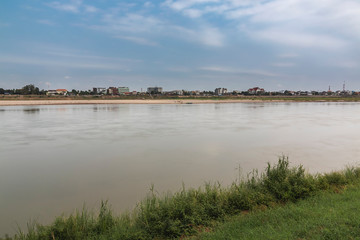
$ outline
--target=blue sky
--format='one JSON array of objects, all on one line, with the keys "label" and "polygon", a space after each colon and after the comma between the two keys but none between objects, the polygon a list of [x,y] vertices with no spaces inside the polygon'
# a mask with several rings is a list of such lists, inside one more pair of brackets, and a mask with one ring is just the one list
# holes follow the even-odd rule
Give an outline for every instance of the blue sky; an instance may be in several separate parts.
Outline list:
[{"label": "blue sky", "polygon": [[360,2],[355,0],[176,0],[141,1],[89,0],[61,0],[56,1],[26,0],[1,0],[0,5],[0,88],[18,88],[31,83],[43,88],[89,89],[93,87],[129,86],[131,90],[138,90],[153,86],[161,86],[166,90],[180,89],[195,90],[212,90],[217,87],[225,87],[231,90],[246,90],[251,87],[259,86],[269,90],[327,90],[329,84],[333,90],[341,89],[344,80],[348,89],[360,91]]}]

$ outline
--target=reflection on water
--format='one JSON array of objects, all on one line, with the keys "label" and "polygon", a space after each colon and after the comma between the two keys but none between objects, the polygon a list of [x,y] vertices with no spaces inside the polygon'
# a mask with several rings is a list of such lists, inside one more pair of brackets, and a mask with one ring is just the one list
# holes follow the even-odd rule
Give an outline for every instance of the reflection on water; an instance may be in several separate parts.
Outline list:
[{"label": "reflection on water", "polygon": [[114,209],[118,211],[133,207],[147,192],[152,183],[159,192],[180,189],[183,181],[186,186],[198,186],[207,181],[219,181],[224,184],[229,184],[239,175],[236,169],[239,165],[245,173],[254,168],[263,169],[268,161],[274,162],[280,154],[287,154],[293,164],[302,164],[312,172],[337,170],[348,164],[356,164],[360,158],[359,115],[359,103],[240,103],[234,104],[132,105],[86,105],[7,107],[0,107],[0,236],[5,233],[13,233],[17,222],[22,228],[30,218],[45,222],[52,220],[54,216],[82,207],[84,202],[91,208],[97,206],[102,199],[109,199]]},{"label": "reflection on water", "polygon": [[29,114],[39,113],[40,111],[40,109],[38,108],[25,108],[24,107],[23,112]]}]

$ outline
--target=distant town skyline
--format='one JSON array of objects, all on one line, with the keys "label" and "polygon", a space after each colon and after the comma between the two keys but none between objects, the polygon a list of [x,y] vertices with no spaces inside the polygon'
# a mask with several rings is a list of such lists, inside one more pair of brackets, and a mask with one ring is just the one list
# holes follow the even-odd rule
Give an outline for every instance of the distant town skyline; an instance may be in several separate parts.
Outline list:
[{"label": "distant town skyline", "polygon": [[330,84],[332,91],[342,90],[344,81],[348,90],[360,90],[360,2],[356,0],[330,0],[326,1],[294,0],[169,0],[154,1],[128,0],[123,1],[107,0],[66,0],[62,1],[13,0],[0,2],[0,89],[20,88],[28,84],[34,84],[41,89],[80,89],[85,90],[97,87],[127,86],[136,91],[152,86],[162,87],[166,90],[212,90],[219,87],[231,90],[243,90],[257,86],[270,91],[287,90],[310,90],[327,91]]}]

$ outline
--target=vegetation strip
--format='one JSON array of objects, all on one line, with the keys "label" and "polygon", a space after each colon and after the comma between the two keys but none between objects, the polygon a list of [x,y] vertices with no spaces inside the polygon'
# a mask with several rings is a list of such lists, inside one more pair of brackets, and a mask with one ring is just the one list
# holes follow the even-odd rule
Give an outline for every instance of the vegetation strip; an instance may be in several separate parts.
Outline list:
[{"label": "vegetation strip", "polygon": [[202,240],[223,239],[306,239],[360,239],[360,219],[359,215],[360,207],[360,185],[358,185],[350,187],[340,194],[333,194],[333,192],[322,193],[310,198],[302,200],[296,203],[289,203],[284,206],[263,211],[254,211],[252,214],[236,216],[228,219],[218,226],[214,232],[200,234],[193,238]]},{"label": "vegetation strip", "polygon": [[159,196],[153,190],[131,213],[124,213],[119,216],[115,216],[105,201],[102,203],[98,215],[85,209],[76,212],[69,216],[63,216],[56,218],[52,224],[46,226],[36,223],[29,223],[27,234],[20,231],[16,236],[7,239],[25,239],[29,240],[42,239],[156,239],[171,239],[188,236],[192,236],[205,229],[211,228],[230,217],[250,210],[263,209],[301,200],[316,195],[321,194],[325,191],[340,191],[346,186],[357,184],[360,179],[360,168],[348,168],[341,172],[314,175],[306,174],[303,166],[290,167],[288,158],[282,156],[275,165],[268,164],[264,173],[260,174],[256,171],[252,172],[247,179],[235,181],[231,186],[225,188],[217,184],[207,184],[203,187],[198,189],[184,189],[176,193]]}]

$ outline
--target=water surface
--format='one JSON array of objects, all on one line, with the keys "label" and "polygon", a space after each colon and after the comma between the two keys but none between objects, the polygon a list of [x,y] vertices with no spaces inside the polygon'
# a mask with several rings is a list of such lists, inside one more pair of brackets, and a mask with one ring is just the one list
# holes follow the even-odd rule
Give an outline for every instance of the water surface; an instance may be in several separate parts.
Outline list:
[{"label": "water surface", "polygon": [[134,207],[136,203],[144,197],[152,183],[158,192],[180,189],[182,184],[195,187],[202,185],[206,181],[218,181],[225,185],[230,184],[238,175],[239,165],[244,175],[254,168],[264,169],[267,162],[276,162],[278,155],[287,154],[293,164],[302,164],[311,172],[326,172],[340,169],[349,164],[357,164],[360,158],[360,104],[356,103],[236,103],[231,104],[153,105],[85,105],[0,107],[0,236],[6,233],[14,234],[17,224],[23,228],[31,217],[45,224],[62,213],[69,213],[76,208],[82,208],[84,201],[89,208],[97,207],[102,199],[108,199],[116,211]]}]

